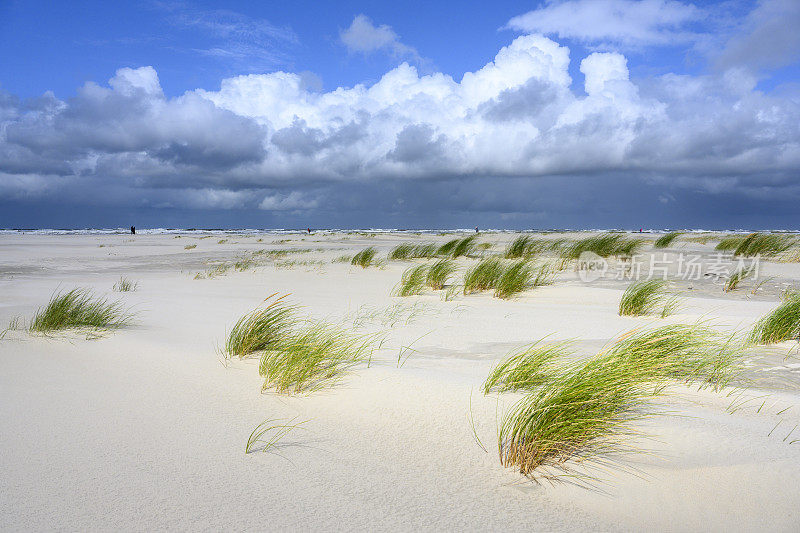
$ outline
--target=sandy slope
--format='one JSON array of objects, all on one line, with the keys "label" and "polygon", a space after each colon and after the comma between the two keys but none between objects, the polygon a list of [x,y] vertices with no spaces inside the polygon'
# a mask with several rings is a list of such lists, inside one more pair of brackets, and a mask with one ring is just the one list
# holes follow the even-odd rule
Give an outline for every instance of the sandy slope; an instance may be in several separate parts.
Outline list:
[{"label": "sandy slope", "polygon": [[[760,413],[761,399],[730,415],[731,397],[677,386],[662,405],[674,414],[651,419],[645,428],[655,439],[637,443],[645,453],[627,459],[643,477],[611,471],[603,493],[568,485],[536,485],[499,466],[496,454],[495,414],[515,398],[482,397],[477,390],[491,365],[511,348],[543,337],[578,338],[581,352],[587,356],[620,332],[653,321],[618,317],[615,310],[623,287],[581,285],[567,272],[558,283],[509,302],[478,295],[445,302],[436,294],[399,300],[388,295],[406,264],[363,270],[329,260],[372,243],[384,249],[407,237],[294,237],[290,243],[269,244],[278,238],[229,237],[227,241],[166,236],[0,236],[0,325],[17,315],[28,317],[59,287],[87,286],[123,300],[138,311],[137,325],[94,341],[75,333],[47,338],[12,331],[0,343],[0,527],[4,530],[300,529],[439,530],[798,530],[800,526],[800,443],[782,440],[800,420],[796,360],[783,360],[787,348],[767,350],[753,361],[758,384],[747,395],[769,395]],[[371,368],[360,368],[338,387],[299,398],[262,394],[255,361],[222,366],[214,349],[235,319],[275,291],[289,292],[308,314],[345,324],[356,331],[388,331],[388,341]],[[773,295],[749,299],[740,293],[721,298],[709,290],[687,299],[674,323],[710,318],[722,329],[745,327],[777,304]],[[324,265],[267,266],[208,279],[192,279],[207,261],[230,259],[246,250],[285,247],[321,249],[286,258],[325,261]],[[247,434],[265,418],[295,418],[308,421],[284,440],[275,454],[243,454]],[[109,290],[121,273],[140,282],[138,291],[119,295]],[[799,266],[776,265],[782,276],[776,283],[797,282]],[[476,429],[488,453],[475,443],[468,415],[471,396]],[[400,347],[414,348],[402,369],[395,366]]]}]

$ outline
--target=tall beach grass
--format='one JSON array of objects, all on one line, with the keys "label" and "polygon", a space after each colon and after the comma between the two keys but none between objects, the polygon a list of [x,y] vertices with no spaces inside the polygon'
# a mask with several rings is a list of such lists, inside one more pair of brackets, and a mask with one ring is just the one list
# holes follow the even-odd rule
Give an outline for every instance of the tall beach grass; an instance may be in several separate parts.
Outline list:
[{"label": "tall beach grass", "polygon": [[277,294],[273,294],[266,298],[264,302],[270,302],[266,306],[255,310],[241,317],[235,324],[228,334],[224,349],[225,356],[243,358],[249,355],[266,350],[277,348],[282,339],[297,321],[295,306],[289,305],[285,302],[286,294],[276,298]]},{"label": "tall beach grass", "polygon": [[377,250],[373,247],[367,247],[354,255],[351,260],[351,264],[365,268],[369,267],[373,262],[377,254]]},{"label": "tall beach grass", "polygon": [[791,340],[800,340],[800,292],[791,292],[786,294],[781,304],[774,310],[759,320],[752,330],[749,337],[750,341],[759,344],[771,344]]},{"label": "tall beach grass", "polygon": [[437,290],[443,289],[447,283],[449,278],[456,270],[455,264],[452,260],[446,259],[441,259],[431,265],[426,274],[425,284],[432,289]]},{"label": "tall beach grass", "polygon": [[654,248],[667,248],[683,234],[683,232],[676,232],[678,231],[665,234],[657,239],[654,244]]},{"label": "tall beach grass", "polygon": [[274,389],[278,393],[294,394],[312,392],[338,383],[350,369],[358,365],[369,361],[373,350],[373,338],[352,335],[331,325],[320,323],[312,323],[283,337],[276,348],[262,353],[259,366],[259,373],[264,379],[262,390]]},{"label": "tall beach grass", "polygon": [[484,395],[493,392],[513,392],[523,390],[531,390],[553,380],[560,373],[564,358],[572,354],[571,343],[567,342],[549,343],[543,343],[539,341],[509,356],[493,368],[483,385]]},{"label": "tall beach grass", "polygon": [[124,308],[120,302],[109,302],[106,298],[95,296],[90,290],[78,288],[65,292],[59,292],[53,295],[47,305],[37,311],[31,320],[29,326],[31,332],[47,333],[51,331],[75,328],[82,328],[100,330],[116,329],[130,324],[134,316]]},{"label": "tall beach grass", "polygon": [[664,317],[672,313],[677,303],[676,297],[667,293],[668,282],[659,278],[632,283],[624,292],[619,305],[619,316],[642,316],[657,313]]}]

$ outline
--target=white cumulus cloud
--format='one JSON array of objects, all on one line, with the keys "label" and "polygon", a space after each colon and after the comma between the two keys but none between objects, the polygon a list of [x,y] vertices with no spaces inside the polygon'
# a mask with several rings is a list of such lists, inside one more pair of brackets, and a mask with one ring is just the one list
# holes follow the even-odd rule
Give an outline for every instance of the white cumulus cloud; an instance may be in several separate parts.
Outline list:
[{"label": "white cumulus cloud", "polygon": [[506,24],[509,28],[531,33],[539,33],[578,40],[589,43],[612,43],[620,45],[637,46],[672,44],[692,38],[692,34],[684,26],[701,17],[701,11],[692,4],[673,0],[549,0],[543,6],[513,18]]}]

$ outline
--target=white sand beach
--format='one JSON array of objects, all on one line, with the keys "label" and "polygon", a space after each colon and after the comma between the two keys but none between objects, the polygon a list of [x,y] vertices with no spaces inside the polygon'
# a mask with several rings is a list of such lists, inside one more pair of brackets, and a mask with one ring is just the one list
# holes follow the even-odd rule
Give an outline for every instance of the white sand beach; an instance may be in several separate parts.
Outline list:
[{"label": "white sand beach", "polygon": [[[491,368],[511,351],[540,339],[575,340],[576,358],[589,358],[618,335],[635,328],[706,321],[721,332],[745,331],[779,304],[782,289],[800,286],[800,263],[760,262],[759,280],[727,293],[712,278],[684,281],[669,271],[681,304],[672,316],[625,317],[618,314],[619,299],[630,281],[602,280],[585,284],[571,266],[557,273],[553,282],[504,301],[487,292],[443,298],[444,290],[403,298],[391,295],[406,268],[425,261],[385,261],[388,252],[401,242],[446,242],[452,235],[326,233],[275,235],[44,235],[9,233],[0,235],[0,331],[19,316],[23,324],[0,339],[0,530],[7,531],[297,530],[694,531],[799,531],[800,515],[800,419],[800,362],[796,342],[755,347],[746,359],[746,388],[731,386],[720,391],[676,382],[657,399],[658,413],[637,424],[645,436],[631,443],[641,452],[620,457],[621,468],[609,467],[595,490],[570,481],[536,483],[499,463],[497,431],[499,419],[521,394],[483,394],[481,386]],[[233,323],[274,293],[287,294],[303,315],[335,324],[354,334],[383,334],[384,341],[368,365],[355,366],[337,385],[306,394],[288,395],[262,389],[258,358],[223,360],[220,350]],[[132,325],[97,336],[74,330],[45,335],[28,333],[23,326],[57,292],[78,287],[122,303],[135,313]],[[267,418],[304,422],[265,453],[244,453],[250,431]],[[680,253],[699,254],[706,265],[713,260],[715,235],[706,243],[681,240],[666,250],[654,250],[649,234],[642,255],[667,254],[672,266]],[[383,264],[364,269],[335,259],[374,245]],[[493,245],[482,253],[500,253],[516,234],[480,234],[477,241]],[[213,274],[215,266],[251,257],[256,264]],[[137,283],[135,292],[115,292],[112,287],[122,277]],[[457,278],[478,259],[459,257]],[[575,239],[586,234],[551,234],[537,237]],[[253,255],[261,250],[284,252]]]}]

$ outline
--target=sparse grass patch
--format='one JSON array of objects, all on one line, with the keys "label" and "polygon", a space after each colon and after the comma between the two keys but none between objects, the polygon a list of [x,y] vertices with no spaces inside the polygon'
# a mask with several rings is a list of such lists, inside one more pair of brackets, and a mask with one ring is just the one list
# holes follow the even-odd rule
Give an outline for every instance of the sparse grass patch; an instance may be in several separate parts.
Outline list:
[{"label": "sparse grass patch", "polygon": [[333,263],[350,263],[352,260],[352,256],[348,255],[342,255],[337,257],[332,260]]},{"label": "sparse grass patch", "polygon": [[119,281],[116,282],[113,286],[113,290],[119,292],[129,292],[136,291],[138,287],[138,282],[131,281],[124,277],[120,277]]},{"label": "sparse grass patch", "polygon": [[55,293],[45,307],[38,310],[30,322],[29,331],[45,333],[50,331],[74,328],[83,328],[100,330],[117,329],[129,324],[132,320],[133,316],[123,308],[120,302],[109,302],[106,298],[96,297],[89,289],[73,289],[65,293]]},{"label": "sparse grass patch", "polygon": [[732,273],[726,281],[723,288],[724,292],[730,292],[737,289],[738,285],[745,279],[753,275],[756,266],[752,265],[749,267],[739,267],[736,271]]},{"label": "sparse grass patch", "polygon": [[427,286],[435,290],[440,290],[444,288],[447,283],[448,279],[455,271],[456,267],[453,261],[446,259],[442,259],[431,265],[427,273],[425,282]]},{"label": "sparse grass patch", "polygon": [[552,380],[561,370],[560,360],[571,354],[570,343],[565,342],[541,344],[537,342],[513,355],[509,356],[493,368],[483,385],[484,395],[493,392],[513,392],[521,390],[531,390]]},{"label": "sparse grass patch", "polygon": [[666,291],[668,284],[665,280],[655,279],[632,283],[624,292],[619,305],[619,315],[624,316],[642,316],[651,314],[656,312],[657,308],[661,308],[659,313],[663,318],[673,311],[676,301],[674,297],[669,295]]},{"label": "sparse grass patch", "polygon": [[683,232],[676,232],[678,231],[665,234],[657,239],[654,244],[654,248],[666,248],[670,246],[677,238],[683,234]]},{"label": "sparse grass patch", "polygon": [[784,293],[783,302],[773,311],[761,319],[754,327],[750,334],[750,341],[759,344],[771,344],[791,340],[800,340],[800,293],[795,292]]},{"label": "sparse grass patch", "polygon": [[418,265],[407,269],[402,275],[400,284],[394,291],[397,296],[405,297],[408,296],[422,294],[425,290],[428,271],[428,265]]},{"label": "sparse grass patch", "polygon": [[362,250],[354,255],[351,260],[351,264],[359,266],[363,268],[367,268],[372,264],[375,257],[378,251],[373,247],[369,247]]},{"label": "sparse grass patch", "polygon": [[[269,419],[264,421],[255,428],[248,438],[245,450],[246,454],[257,451],[265,452],[270,450],[291,431],[301,426],[306,422],[293,423],[295,418],[283,423],[279,420],[273,420]],[[257,450],[256,446],[259,442],[263,445]],[[265,440],[264,435],[270,435]]]},{"label": "sparse grass patch", "polygon": [[189,250],[193,249],[197,247],[197,244],[188,244],[190,245],[185,245],[184,248],[185,250]]},{"label": "sparse grass patch", "polygon": [[227,239],[221,239],[216,243],[220,245],[223,244],[227,243]]}]

